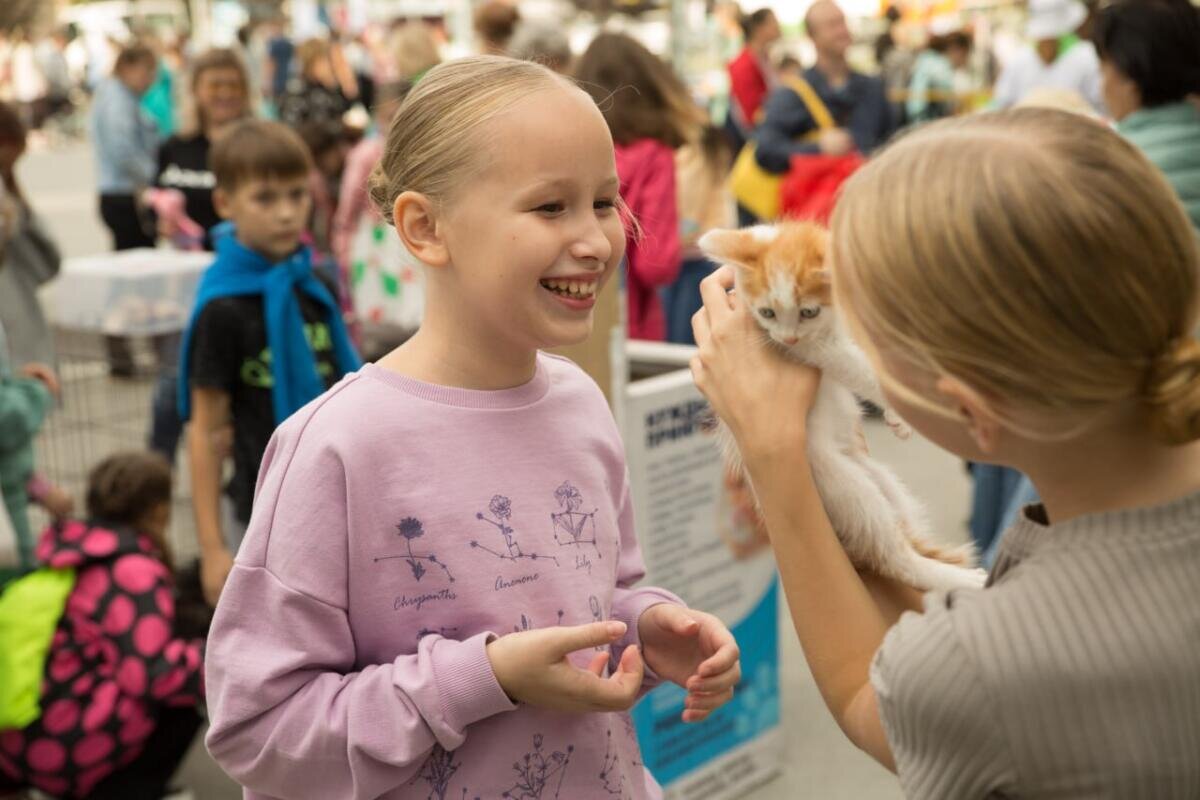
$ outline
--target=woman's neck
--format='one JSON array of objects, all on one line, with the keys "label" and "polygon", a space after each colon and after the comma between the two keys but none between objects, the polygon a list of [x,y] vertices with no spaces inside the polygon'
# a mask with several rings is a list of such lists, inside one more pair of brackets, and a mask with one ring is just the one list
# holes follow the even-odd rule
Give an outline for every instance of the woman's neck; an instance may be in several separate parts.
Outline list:
[{"label": "woman's neck", "polygon": [[1050,522],[1057,524],[1079,516],[1131,508],[1157,506],[1200,490],[1200,442],[1171,447],[1157,443],[1145,428],[1134,428],[1118,432],[1093,432],[1069,443],[1038,445],[1027,462],[1019,465],[1029,476],[1040,495]]},{"label": "woman's neck", "polygon": [[536,373],[537,350],[517,348],[492,336],[476,336],[466,325],[427,314],[418,332],[403,345],[390,353],[378,362],[380,366],[426,383],[456,388],[487,391],[515,388],[531,381]]},{"label": "woman's neck", "polygon": [[229,130],[239,121],[235,119],[227,122],[219,123],[213,123],[205,122],[202,127],[202,132],[204,136],[210,143],[214,143],[219,136]]}]

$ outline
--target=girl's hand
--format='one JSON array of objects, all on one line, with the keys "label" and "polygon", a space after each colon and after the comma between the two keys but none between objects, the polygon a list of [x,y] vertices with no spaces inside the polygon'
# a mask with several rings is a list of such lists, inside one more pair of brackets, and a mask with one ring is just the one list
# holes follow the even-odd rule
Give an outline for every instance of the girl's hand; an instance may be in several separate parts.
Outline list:
[{"label": "girl's hand", "polygon": [[[622,638],[628,628],[623,622],[608,621],[570,627],[553,627],[519,632],[499,637],[487,645],[487,653],[498,682],[512,700],[552,710],[577,713],[623,711],[633,706],[643,681],[644,665],[636,647],[626,647],[616,673],[605,679],[604,672],[610,658],[608,646]],[[588,669],[578,669],[567,658],[569,653],[601,646],[605,651],[594,655]]]},{"label": "girl's hand", "polygon": [[639,618],[638,627],[646,664],[660,676],[687,689],[688,693],[682,718],[684,722],[700,722],[714,710],[732,699],[734,690],[741,677],[740,652],[733,635],[721,621],[713,615],[668,603],[662,603],[649,607]]},{"label": "girl's hand", "polygon": [[725,265],[701,282],[704,306],[693,318],[693,329],[700,352],[690,361],[695,383],[736,438],[744,458],[749,461],[758,455],[803,448],[808,412],[813,404],[820,379],[818,370],[786,358],[780,350],[772,346],[746,306],[729,293],[734,281],[733,269]]}]

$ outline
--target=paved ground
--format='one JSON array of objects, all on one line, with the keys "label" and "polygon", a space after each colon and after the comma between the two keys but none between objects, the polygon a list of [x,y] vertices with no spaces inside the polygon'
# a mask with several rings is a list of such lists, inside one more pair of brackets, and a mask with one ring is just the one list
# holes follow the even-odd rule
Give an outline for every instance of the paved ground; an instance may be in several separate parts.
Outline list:
[{"label": "paved ground", "polygon": [[[865,757],[845,740],[822,705],[783,608],[781,627],[785,741],[784,768],[779,779],[747,795],[745,800],[792,800],[797,797],[825,800],[881,800],[901,797],[894,778]],[[99,354],[94,342],[69,338],[61,343],[68,354],[64,407],[48,427],[39,455],[44,469],[79,487],[85,467],[113,449],[142,446],[149,415],[150,379],[113,382],[98,365],[87,363],[89,353]],[[19,173],[34,204],[47,219],[67,255],[86,255],[108,247],[107,235],[96,216],[91,156],[84,146],[70,146],[50,152],[33,152],[22,162]],[[873,453],[894,467],[930,507],[932,522],[947,543],[964,539],[969,483],[960,463],[920,439],[900,443],[879,425],[870,425],[867,433]],[[241,797],[237,787],[225,777],[198,744],[191,753],[181,777],[200,800],[219,800]],[[184,557],[195,550],[188,497],[177,489],[173,535],[177,553]],[[181,463],[181,486],[187,486]]]}]

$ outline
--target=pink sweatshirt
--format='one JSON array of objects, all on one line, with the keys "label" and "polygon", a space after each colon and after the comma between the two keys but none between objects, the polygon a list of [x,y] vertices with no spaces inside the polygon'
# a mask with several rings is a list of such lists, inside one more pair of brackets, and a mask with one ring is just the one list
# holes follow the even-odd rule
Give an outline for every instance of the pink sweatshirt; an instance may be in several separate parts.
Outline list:
[{"label": "pink sweatshirt", "polygon": [[681,264],[681,252],[677,206],[674,150],[654,139],[641,139],[627,145],[616,145],[615,152],[621,195],[641,227],[641,238],[630,236],[626,256],[628,266],[626,277],[628,316],[628,333],[630,338],[662,341],[665,337],[665,318],[656,292],[677,280]]},{"label": "pink sweatshirt", "polygon": [[[513,705],[497,683],[484,650],[489,637],[525,629],[616,619],[629,625],[629,635],[611,648],[613,668],[625,646],[637,645],[637,620],[651,604],[680,601],[665,590],[632,587],[645,573],[634,531],[628,475],[616,426],[599,388],[577,367],[564,359],[541,355],[532,382],[511,390],[484,392],[432,386],[369,364],[294,415],[277,430],[264,456],[252,520],[219,604],[208,644],[209,750],[225,770],[247,788],[247,798],[517,798],[596,800],[660,798],[662,792],[643,766],[632,724],[626,714],[572,715]],[[590,650],[571,656],[577,666],[587,666]]]}]

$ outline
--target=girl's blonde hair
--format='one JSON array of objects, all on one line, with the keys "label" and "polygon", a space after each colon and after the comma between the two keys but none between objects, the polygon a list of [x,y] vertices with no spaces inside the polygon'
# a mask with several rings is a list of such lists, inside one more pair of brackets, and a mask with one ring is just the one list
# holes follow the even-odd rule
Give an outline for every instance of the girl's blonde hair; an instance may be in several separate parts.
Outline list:
[{"label": "girl's blonde hair", "polygon": [[[1200,439],[1200,346],[1194,337],[1200,289],[1200,244],[1168,181],[1130,144],[1101,124],[1059,110],[1021,109],[938,122],[901,139],[849,180],[832,220],[835,287],[850,316],[870,329],[872,338],[901,353],[932,375],[953,375],[995,402],[997,418],[1014,429],[1044,440],[1074,436],[1122,406],[1144,409],[1156,438],[1170,445]],[[887,384],[927,409],[949,413],[885,375]]]},{"label": "girl's blonde hair", "polygon": [[398,110],[390,127],[383,155],[370,178],[370,194],[373,205],[390,224],[396,197],[407,191],[419,192],[439,204],[486,162],[479,152],[486,147],[484,129],[489,122],[535,91],[570,85],[542,65],[496,56],[479,56],[446,62],[431,69],[414,87]]}]

